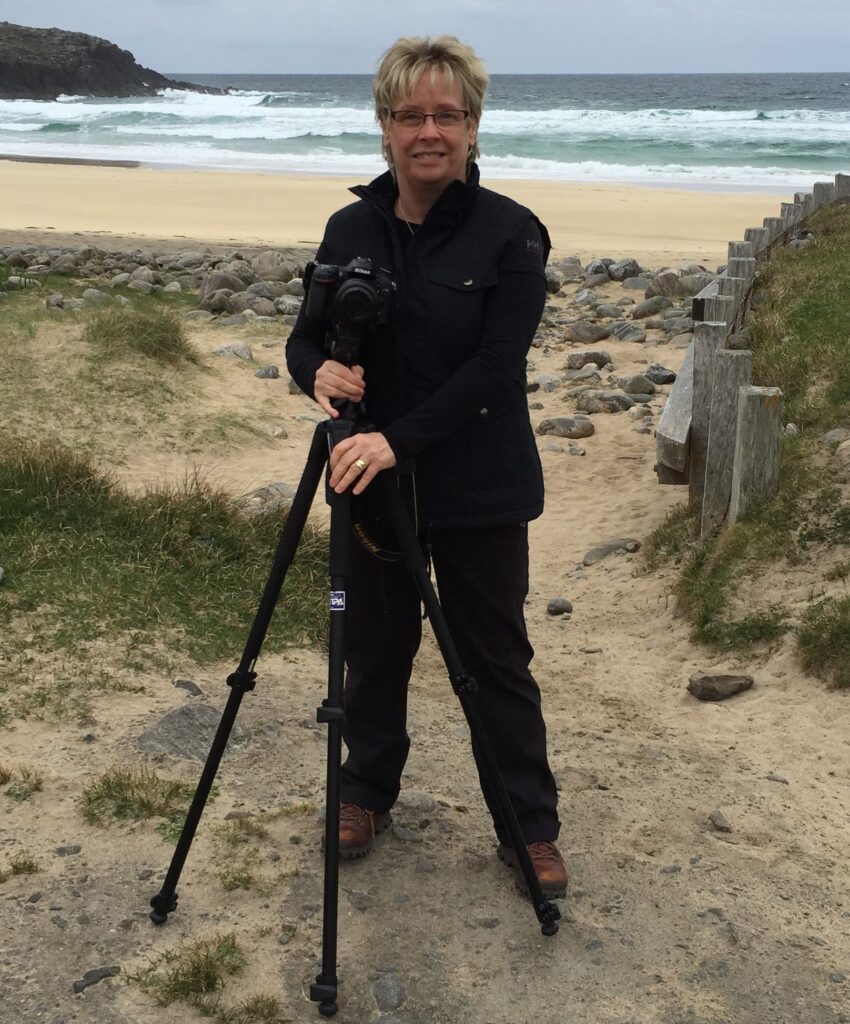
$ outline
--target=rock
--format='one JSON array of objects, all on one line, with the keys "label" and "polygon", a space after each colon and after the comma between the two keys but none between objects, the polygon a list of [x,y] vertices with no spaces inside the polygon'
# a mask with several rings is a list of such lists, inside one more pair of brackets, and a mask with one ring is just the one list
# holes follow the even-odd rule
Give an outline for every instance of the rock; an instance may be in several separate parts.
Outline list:
[{"label": "rock", "polygon": [[837,445],[845,441],[850,440],[850,428],[839,427],[833,429],[822,435],[820,440],[824,443],[830,445]]},{"label": "rock", "polygon": [[784,430],[785,436],[794,437],[800,436],[800,429],[795,423],[790,422],[785,425]]},{"label": "rock", "polygon": [[245,287],[243,280],[234,273],[215,271],[203,277],[199,291],[199,306],[205,303],[217,292],[224,290],[230,293],[243,291]]},{"label": "rock", "polygon": [[670,340],[670,346],[676,348],[688,348],[693,340],[693,333],[683,333],[673,336]]},{"label": "rock", "polygon": [[595,431],[593,424],[588,418],[581,416],[574,417],[559,417],[543,420],[536,429],[536,433],[541,436],[549,435],[554,436],[575,439],[585,438],[593,435]]},{"label": "rock", "polygon": [[607,279],[609,276],[608,271],[608,267],[613,261],[609,259],[601,259],[597,258],[590,262],[585,269],[586,276],[591,276],[604,275]]},{"label": "rock", "polygon": [[709,814],[709,820],[717,831],[724,833],[732,833],[732,828],[723,814],[719,810],[715,810]]},{"label": "rock", "polygon": [[244,342],[233,342],[214,350],[213,354],[215,355],[233,358],[237,358],[248,361],[253,360],[253,354],[249,345]]},{"label": "rock", "polygon": [[612,334],[618,341],[638,343],[646,341],[647,337],[646,331],[642,328],[633,323],[622,321],[612,325]]},{"label": "rock", "polygon": [[744,326],[738,331],[728,335],[726,342],[727,349],[734,350],[747,350],[751,348],[752,342],[752,331],[750,326]]},{"label": "rock", "polygon": [[560,386],[562,382],[560,378],[553,374],[547,373],[541,373],[534,376],[534,382],[545,392],[550,393]]},{"label": "rock", "polygon": [[567,375],[567,379],[572,382],[601,383],[602,379],[601,375],[595,363],[589,363],[580,370],[570,371]]},{"label": "rock", "polygon": [[616,304],[608,303],[597,305],[596,310],[596,315],[609,318],[616,318],[622,316],[622,307]]},{"label": "rock", "polygon": [[555,268],[547,267],[545,273],[548,294],[556,294],[560,291],[565,279],[564,274]]},{"label": "rock", "polygon": [[301,304],[299,300],[293,296],[289,295],[284,295],[274,300],[274,309],[276,313],[283,315],[296,315],[300,310]]},{"label": "rock", "polygon": [[568,326],[565,335],[565,340],[576,343],[585,344],[594,344],[610,336],[611,331],[608,327],[586,320],[579,320]]},{"label": "rock", "polygon": [[573,456],[586,456],[586,451],[583,447],[576,445],[569,445],[569,454]]},{"label": "rock", "polygon": [[69,844],[57,847],[54,852],[61,857],[72,856],[81,853],[81,846],[78,844]]},{"label": "rock", "polygon": [[188,311],[183,315],[185,320],[200,322],[208,322],[214,319],[214,314],[205,310],[196,309]]},{"label": "rock", "polygon": [[268,509],[287,508],[291,505],[296,493],[296,488],[281,481],[276,481],[248,493],[240,501],[250,507]]},{"label": "rock", "polygon": [[624,538],[603,543],[587,552],[582,560],[582,564],[586,566],[593,565],[612,554],[617,553],[633,553],[638,551],[641,547],[639,540],[628,538]]},{"label": "rock", "polygon": [[694,322],[691,317],[686,315],[680,316],[671,316],[662,320],[662,329],[670,336],[676,335],[687,332],[692,332],[694,328]]},{"label": "rock", "polygon": [[270,365],[260,369],[255,372],[254,376],[261,379],[278,379],[280,375],[279,368],[275,365]]},{"label": "rock", "polygon": [[153,291],[155,286],[152,284],[142,280],[134,279],[136,280],[131,279],[127,285],[128,289],[136,291],[143,294],[150,295]]},{"label": "rock", "polygon": [[131,278],[129,273],[118,273],[110,280],[109,285],[112,288],[127,286],[130,282]]},{"label": "rock", "polygon": [[399,794],[395,806],[405,811],[412,812],[419,814],[425,814],[432,813],[439,808],[439,804],[434,798],[424,791],[412,789],[402,789]]},{"label": "rock", "polygon": [[601,368],[612,362],[611,358],[608,352],[602,350],[588,351],[576,352],[570,353],[567,358],[567,368],[571,370],[577,370],[582,368],[588,364],[592,363]]},{"label": "rock", "polygon": [[788,781],[786,778],[774,773],[769,773],[765,778],[769,781],[776,782],[782,784],[789,785]]},{"label": "rock", "polygon": [[397,1009],[404,1003],[406,996],[404,986],[394,972],[381,974],[373,983],[372,991],[379,1010],[387,1012]]},{"label": "rock", "polygon": [[749,689],[753,686],[753,677],[748,675],[722,674],[709,674],[698,672],[690,677],[687,689],[693,695],[701,701],[717,701],[726,699],[736,694]]},{"label": "rock", "polygon": [[249,310],[242,314],[235,314],[222,317],[219,319],[216,326],[221,327],[228,327],[243,326],[248,323],[251,315]]},{"label": "rock", "polygon": [[673,304],[669,298],[658,294],[635,306],[632,311],[632,316],[633,320],[642,319],[665,309],[672,308]]},{"label": "rock", "polygon": [[572,300],[575,305],[594,305],[597,301],[596,297],[591,289],[584,288],[577,293]]},{"label": "rock", "polygon": [[568,614],[572,613],[573,607],[570,601],[565,598],[553,598],[547,604],[547,613],[552,616]]},{"label": "rock", "polygon": [[157,284],[161,285],[165,282],[161,274],[146,266],[141,266],[132,272],[130,276],[130,282],[139,281],[153,285]]},{"label": "rock", "polygon": [[610,283],[610,279],[607,273],[599,273],[590,275],[586,278],[584,283],[586,289],[591,289]]},{"label": "rock", "polygon": [[286,294],[302,299],[305,295],[303,279],[296,277],[285,283],[285,288]]},{"label": "rock", "polygon": [[168,294],[177,293],[181,293],[183,289],[179,282],[173,281],[164,286],[163,292]]},{"label": "rock", "polygon": [[711,273],[706,271],[700,271],[693,273],[683,273],[680,279],[680,286],[683,293],[687,296],[695,296],[710,284],[717,279],[717,275]]},{"label": "rock", "polygon": [[89,987],[98,983],[107,978],[117,976],[120,972],[120,967],[116,965],[113,966],[103,967],[88,971],[84,974],[82,979],[73,983],[73,990],[75,994],[79,994]]},{"label": "rock", "polygon": [[100,305],[110,302],[111,297],[104,292],[93,288],[88,288],[83,291],[82,298],[88,303],[96,305]]},{"label": "rock", "polygon": [[588,390],[578,398],[577,405],[579,410],[590,413],[617,413],[633,407],[634,399],[619,392],[607,390],[600,391]]},{"label": "rock", "polygon": [[[207,758],[221,719],[221,712],[209,705],[200,703],[190,703],[169,712],[143,733],[137,740],[137,746],[146,752],[159,753],[203,763]],[[227,756],[248,743],[251,734],[236,720],[224,756]]]},{"label": "rock", "polygon": [[624,288],[644,292],[649,287],[650,281],[649,279],[641,276],[625,278],[622,283]]},{"label": "rock", "polygon": [[46,308],[51,309],[60,309],[63,307],[64,297],[61,293],[53,293],[48,298],[45,303]]},{"label": "rock", "polygon": [[184,679],[174,679],[173,686],[184,690],[192,696],[201,696],[203,691],[193,681]]},{"label": "rock", "polygon": [[646,290],[645,295],[646,299],[662,296],[670,297],[683,297],[689,294],[683,285],[680,276],[673,270],[663,270],[654,276]]},{"label": "rock", "polygon": [[623,283],[626,279],[638,277],[641,273],[640,265],[634,259],[628,258],[611,264],[606,268],[611,280]]},{"label": "rock", "polygon": [[644,372],[644,376],[654,384],[658,385],[671,384],[676,380],[676,373],[656,362],[652,362]]},{"label": "rock", "polygon": [[655,391],[655,385],[645,376],[638,374],[626,380],[622,386],[624,392],[629,395],[654,395]]}]

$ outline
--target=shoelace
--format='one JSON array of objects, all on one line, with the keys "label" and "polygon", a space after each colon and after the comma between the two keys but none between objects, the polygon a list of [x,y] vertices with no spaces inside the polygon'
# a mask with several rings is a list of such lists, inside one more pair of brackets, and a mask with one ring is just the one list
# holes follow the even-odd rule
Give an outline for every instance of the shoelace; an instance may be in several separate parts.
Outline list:
[{"label": "shoelace", "polygon": [[370,812],[356,805],[348,803],[340,803],[340,820],[351,821],[359,820],[363,816],[368,816]]},{"label": "shoelace", "polygon": [[530,844],[528,848],[530,857],[533,861],[551,858],[557,860],[559,859],[558,853],[554,843],[550,841],[541,841]]}]

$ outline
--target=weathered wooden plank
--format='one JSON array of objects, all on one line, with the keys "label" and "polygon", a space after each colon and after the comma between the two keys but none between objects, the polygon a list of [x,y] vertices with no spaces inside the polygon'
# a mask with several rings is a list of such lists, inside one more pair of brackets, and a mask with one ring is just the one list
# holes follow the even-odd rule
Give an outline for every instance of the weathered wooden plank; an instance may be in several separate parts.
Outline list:
[{"label": "weathered wooden plank", "polygon": [[802,218],[802,208],[800,204],[783,202],[781,205],[781,218],[787,230],[796,226]]},{"label": "weathered wooden plank", "polygon": [[724,275],[719,278],[720,290],[721,296],[731,296],[734,300],[733,324],[737,316],[740,308],[748,289],[748,282],[741,278]]},{"label": "weathered wooden plank", "polygon": [[782,217],[769,217],[764,219],[764,227],[769,231],[769,239],[771,243],[773,242],[783,234],[785,229],[785,225]]},{"label": "weathered wooden plank", "polygon": [[721,528],[726,520],[731,496],[740,388],[751,383],[752,353],[745,350],[721,350],[716,353],[710,412],[710,422],[706,456],[705,479],[702,507],[701,535],[705,536]]},{"label": "weathered wooden plank", "polygon": [[834,185],[835,191],[835,201],[850,201],[850,174],[842,173],[838,173],[835,177]]},{"label": "weathered wooden plank", "polygon": [[[690,426],[692,409],[694,345],[692,341],[686,353],[683,363],[671,388],[665,405],[659,418],[656,430],[656,451],[657,461],[656,470],[660,483],[687,483]],[[672,473],[684,475],[685,479],[667,480],[660,467],[664,467]]]},{"label": "weathered wooden plank", "polygon": [[814,209],[818,209],[825,205],[833,202],[835,198],[835,181],[830,182],[822,181],[820,182],[815,182],[813,186],[813,203]]},{"label": "weathered wooden plank", "polygon": [[[735,297],[717,294],[704,300],[701,307],[701,317],[694,316],[695,323],[699,320],[706,322],[725,322],[728,331],[734,321],[736,310],[736,302]],[[718,279],[718,288],[721,286]]]},{"label": "weathered wooden plank", "polygon": [[748,289],[755,275],[756,265],[755,259],[751,257],[734,257],[729,260],[727,267],[727,274],[731,279],[738,278],[744,280]]},{"label": "weathered wooden plank", "polygon": [[745,230],[744,235],[745,239],[752,244],[755,256],[765,249],[769,243],[769,233],[765,227],[750,227]]},{"label": "weathered wooden plank", "polygon": [[753,245],[751,241],[729,241],[727,248],[727,260],[752,258],[755,254]]},{"label": "weathered wooden plank", "polygon": [[749,513],[758,503],[775,495],[778,489],[780,453],[783,430],[783,395],[779,388],[746,386],[739,390],[738,421],[728,522],[730,526]]},{"label": "weathered wooden plank", "polygon": [[695,506],[701,504],[705,483],[705,472],[715,361],[716,354],[725,347],[727,326],[725,322],[704,322],[695,325],[694,336],[693,389],[689,461],[690,468],[689,495],[691,504]]}]

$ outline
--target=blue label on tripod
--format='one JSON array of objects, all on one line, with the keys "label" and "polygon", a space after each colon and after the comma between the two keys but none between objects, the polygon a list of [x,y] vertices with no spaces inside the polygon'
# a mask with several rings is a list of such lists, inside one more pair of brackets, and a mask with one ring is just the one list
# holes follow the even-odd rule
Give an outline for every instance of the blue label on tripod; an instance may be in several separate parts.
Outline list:
[{"label": "blue label on tripod", "polygon": [[345,591],[332,591],[330,594],[330,611],[345,611]]}]

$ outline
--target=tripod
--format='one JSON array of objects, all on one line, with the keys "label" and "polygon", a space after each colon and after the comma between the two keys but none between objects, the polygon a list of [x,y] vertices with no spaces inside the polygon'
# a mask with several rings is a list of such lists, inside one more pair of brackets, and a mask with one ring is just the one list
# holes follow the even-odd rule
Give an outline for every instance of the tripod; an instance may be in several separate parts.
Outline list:
[{"label": "tripod", "polygon": [[[334,444],[367,428],[354,404],[345,403],[338,419],[325,421],[316,427],[300,483],[280,536],[272,567],[238,667],[227,679],[231,691],[160,893],[151,899],[151,921],[162,925],[178,904],[177,885],[244,694],[254,689],[257,675],[254,669],[289,567],[295,555],[318,485]],[[328,725],[327,755],[322,967],[309,993],[323,1017],[337,1013],[338,976],[337,971],[340,766],[342,743],[346,594],[351,542],[352,498],[349,490],[339,495],[327,487],[327,499],[331,509],[329,569],[330,583],[330,609],[328,695],[317,711],[317,720]],[[516,853],[543,935],[556,934],[560,913],[556,905],[545,897],[533,867],[522,833],[476,703],[476,681],[464,672],[427,570],[427,563],[393,474],[383,471],[369,485],[378,488],[380,502],[429,617],[454,690],[460,700],[502,819]]]}]

